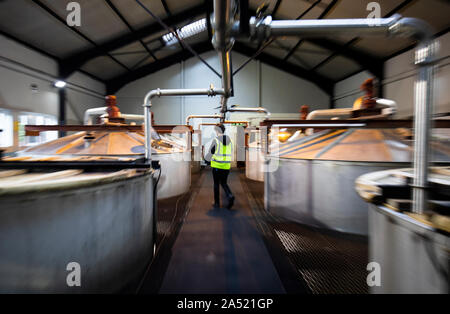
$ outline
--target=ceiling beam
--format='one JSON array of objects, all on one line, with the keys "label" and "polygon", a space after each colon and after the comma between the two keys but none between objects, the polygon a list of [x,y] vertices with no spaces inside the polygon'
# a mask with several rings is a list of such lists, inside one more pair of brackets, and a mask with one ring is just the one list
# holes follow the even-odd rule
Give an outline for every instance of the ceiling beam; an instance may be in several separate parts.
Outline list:
[{"label": "ceiling beam", "polygon": [[[141,39],[150,36],[165,29],[158,23],[156,22],[144,27],[129,34],[117,37],[93,48],[81,52],[71,56],[63,60],[63,66],[61,75],[64,77],[68,76],[79,68],[88,61],[102,55],[106,55],[111,51],[116,50],[127,45],[140,40]],[[205,12],[205,6],[202,4],[186,10],[178,14],[170,16],[163,20],[164,24],[173,25],[188,20],[197,15],[204,14]]]},{"label": "ceiling beam", "polygon": [[274,16],[276,15],[281,4],[282,0],[277,0],[277,1],[271,14],[272,17],[276,17]]},{"label": "ceiling beam", "polygon": [[[281,60],[266,53],[261,53],[255,57],[255,59],[291,74],[298,77],[308,81],[312,82],[329,95],[333,94],[334,85],[335,83],[333,80],[311,71],[309,71],[301,67],[285,61]],[[246,56],[252,57],[256,54],[257,50],[249,47],[238,42],[236,42],[233,50]]]},{"label": "ceiling beam", "polygon": [[[52,16],[56,19],[68,29],[75,33],[82,38],[87,41],[95,47],[99,47],[96,43],[74,27],[70,27],[67,23],[66,20],[61,17],[52,10],[41,1],[39,0],[32,0],[35,4]],[[109,56],[112,60],[122,67],[128,71],[130,71],[130,69],[114,57],[106,53],[105,55]],[[68,77],[69,75],[65,76],[61,72],[60,75],[63,79]],[[71,75],[74,71],[70,73]]]},{"label": "ceiling beam", "polygon": [[[135,32],[133,28],[122,14],[118,8],[113,4],[111,0],[105,0],[107,4],[115,13],[119,18],[128,28],[131,32]],[[157,60],[157,58],[154,54],[142,40],[141,38],[139,41],[144,48],[153,59]]]},{"label": "ceiling beam", "polygon": [[55,55],[36,46],[22,40],[15,36],[0,30],[0,35],[1,35],[11,40],[24,46],[29,49],[33,50],[51,59],[59,61],[61,59]]},{"label": "ceiling beam", "polygon": [[171,16],[172,14],[170,10],[166,1],[165,0],[161,0],[162,6],[163,4],[164,9],[168,16]]},{"label": "ceiling beam", "polygon": [[206,21],[207,27],[208,37],[211,42],[212,39],[212,29],[211,20],[211,16],[213,9],[212,5],[212,1],[206,0],[204,0],[204,4],[206,11],[205,16],[206,14]]},{"label": "ceiling beam", "polygon": [[[330,3],[319,16],[318,19],[322,19],[335,7],[339,0],[334,0],[330,2]],[[304,39],[300,39],[288,53],[285,57],[283,61],[287,61],[295,52],[298,48],[304,41]],[[318,0],[312,4],[308,9],[299,16],[298,15],[297,20],[301,19],[302,18],[311,10],[322,1]]]},{"label": "ceiling beam", "polygon": [[[0,30],[0,35],[1,35],[17,43],[22,45],[27,48],[43,55],[44,56],[49,58],[57,62],[60,67],[61,60],[60,58],[31,44],[20,39],[12,35]],[[79,69],[77,71],[93,79],[102,83],[104,83],[104,80],[94,75],[83,70]]]},{"label": "ceiling beam", "polygon": [[[308,41],[328,50],[332,50],[333,54],[321,62],[312,69],[315,70],[326,64],[339,55],[342,55],[353,60],[365,69],[370,71],[373,75],[377,77],[380,82],[384,79],[384,60],[381,58],[376,58],[351,47],[355,43],[361,39],[356,37],[343,45],[330,40],[316,39],[308,39]],[[385,15],[383,18],[389,17],[410,5],[417,0],[405,0]]]},{"label": "ceiling beam", "polygon": [[[303,42],[303,38],[296,43],[296,44],[287,54],[284,58],[284,61],[287,61],[297,49]],[[298,20],[304,17],[310,11],[321,2],[321,0],[317,0],[306,10],[300,15],[297,17],[297,21]]]},{"label": "ceiling beam", "polygon": [[[126,73],[118,77],[112,79],[106,82],[107,92],[109,94],[114,94],[124,86],[129,83],[144,77],[175,64],[179,63],[193,57],[192,53],[187,50],[182,50],[169,56],[152,63],[139,68],[130,73]],[[200,54],[214,49],[210,41],[206,41],[191,46],[198,54]]]},{"label": "ceiling beam", "polygon": [[[120,76],[105,82],[107,89],[107,94],[114,94],[124,86],[129,83],[181,62],[194,56],[189,51],[185,50],[184,51],[180,51],[167,57],[137,69],[130,73],[126,73]],[[264,63],[272,66],[298,77],[311,82],[316,85],[329,95],[332,95],[334,86],[334,81],[315,73],[309,71],[299,66],[287,62],[281,61],[278,58],[262,53],[255,58]],[[251,57],[255,54],[256,50],[237,42],[234,46],[234,51],[242,54]],[[201,43],[193,45],[193,49],[199,54],[214,50],[214,49],[210,41],[206,41]]]},{"label": "ceiling beam", "polygon": [[358,39],[355,38],[343,45],[339,43],[332,40],[326,39],[308,39],[308,41],[316,45],[326,49],[335,52],[312,69],[316,70],[327,63],[336,56],[341,55],[346,57],[354,61],[362,67],[370,72],[377,77],[381,77],[384,63],[383,59],[375,57],[359,50],[355,48],[351,47]]}]

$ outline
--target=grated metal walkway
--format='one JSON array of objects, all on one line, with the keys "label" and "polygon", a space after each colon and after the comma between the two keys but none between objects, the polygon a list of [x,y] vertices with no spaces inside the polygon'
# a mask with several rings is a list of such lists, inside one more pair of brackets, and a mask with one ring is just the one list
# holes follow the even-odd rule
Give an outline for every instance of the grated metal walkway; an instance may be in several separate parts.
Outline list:
[{"label": "grated metal walkway", "polygon": [[365,281],[367,260],[367,239],[325,232],[280,219],[269,214],[263,208],[263,184],[248,180],[242,172],[236,171],[231,172],[228,182],[236,197],[235,205],[231,211],[224,209],[213,210],[211,205],[213,199],[212,190],[213,182],[210,170],[194,176],[191,190],[186,194],[175,199],[158,203],[160,215],[158,220],[163,220],[171,225],[164,232],[160,221],[159,228],[165,235],[161,242],[156,256],[140,285],[139,293],[184,294],[223,294],[296,293],[368,293]]},{"label": "grated metal walkway", "polygon": [[193,198],[190,209],[172,249],[173,253],[166,271],[159,293],[181,294],[186,293],[215,293],[228,294],[251,293],[284,293],[285,291],[268,252],[260,235],[251,213],[247,198],[243,191],[238,174],[234,172],[230,173],[229,183],[236,197],[235,205],[231,211],[226,209],[211,209],[212,199],[212,175],[207,171],[202,178],[202,183]]}]

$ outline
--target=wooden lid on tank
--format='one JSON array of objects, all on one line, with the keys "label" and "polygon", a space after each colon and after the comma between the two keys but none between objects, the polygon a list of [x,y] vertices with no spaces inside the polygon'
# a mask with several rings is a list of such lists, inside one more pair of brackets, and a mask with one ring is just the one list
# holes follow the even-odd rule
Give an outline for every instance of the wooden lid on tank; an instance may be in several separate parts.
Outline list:
[{"label": "wooden lid on tank", "polygon": [[[295,141],[281,144],[272,150],[270,155],[289,159],[304,159],[325,160],[348,161],[375,162],[411,162],[413,158],[413,141],[404,136],[404,131],[397,129],[346,129],[342,130],[326,130],[300,139]],[[450,147],[449,142],[443,142],[441,143],[432,143],[433,152],[432,150],[433,161],[450,161]]]},{"label": "wooden lid on tank", "polygon": [[359,177],[355,182],[355,188],[360,197],[367,202],[375,204],[397,213],[401,213],[427,226],[442,230],[450,234],[450,217],[448,213],[450,206],[450,201],[448,197],[450,188],[450,167],[431,167],[428,174],[429,190],[429,195],[428,206],[423,214],[417,214],[412,212],[412,207],[411,192],[414,174],[414,169],[399,169],[379,171],[365,174]]},{"label": "wooden lid on tank", "polygon": [[[20,155],[45,155],[49,156],[56,155],[95,156],[139,156],[144,154],[145,140],[143,132],[94,132],[90,133],[84,132],[80,132],[73,135],[68,136],[24,150]],[[154,154],[164,154],[183,151],[183,147],[163,139],[158,141],[152,140],[152,150]]]},{"label": "wooden lid on tank", "polygon": [[39,193],[69,190],[111,183],[151,174],[152,170],[143,170],[129,169],[111,172],[85,172],[82,170],[69,170],[40,172],[29,172],[25,170],[12,170],[0,171],[0,196],[21,194],[26,193]]}]

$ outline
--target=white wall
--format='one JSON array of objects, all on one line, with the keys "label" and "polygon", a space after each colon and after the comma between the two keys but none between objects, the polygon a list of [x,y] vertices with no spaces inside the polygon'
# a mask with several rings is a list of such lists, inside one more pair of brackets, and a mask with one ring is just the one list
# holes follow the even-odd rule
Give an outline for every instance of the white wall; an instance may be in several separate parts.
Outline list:
[{"label": "white wall", "polygon": [[[52,84],[56,78],[58,73],[58,65],[56,61],[7,38],[0,35],[0,108],[6,108],[16,110],[49,114],[58,116],[59,97],[57,88],[53,87]],[[82,122],[83,112],[88,108],[102,106],[104,102],[105,87],[103,83],[96,81],[85,75],[77,72],[67,79],[68,84],[66,88],[68,104],[67,109],[67,123],[78,123]],[[32,91],[30,86],[35,83],[38,87],[38,92]]]},{"label": "white wall", "polygon": [[[235,96],[228,101],[230,105],[237,104],[243,107],[251,107],[262,106],[275,113],[298,113],[300,106],[306,104],[310,106],[311,110],[329,107],[329,96],[313,84],[275,68],[256,61],[252,61],[234,77]],[[205,88],[212,84],[217,87],[221,87],[221,81],[212,71],[195,58],[191,58],[184,62],[177,64],[129,84],[117,92],[119,105],[122,112],[135,113],[142,113],[142,104],[144,96],[149,90],[157,88]],[[187,116],[194,114],[214,114],[220,111],[214,108],[219,106],[220,97],[212,98],[200,96],[196,97],[167,97],[155,100],[152,107],[156,124],[184,124]],[[201,55],[205,60],[220,72],[220,66],[216,52],[209,52]],[[248,59],[244,56],[233,52],[232,61],[235,70]]]},{"label": "white wall", "polygon": [[[413,116],[414,102],[414,83],[417,74],[417,70],[414,65],[414,50],[410,50],[389,60],[385,64],[385,78],[383,82],[384,90],[384,97],[396,101],[398,106],[397,118]],[[440,43],[439,58],[440,60],[436,67],[435,79],[434,112],[450,112],[450,32],[438,38]],[[340,108],[345,107],[351,107],[354,101],[364,94],[358,89],[363,81],[372,76],[367,72],[362,72],[351,77],[336,84],[335,93],[335,99],[336,107]]]}]

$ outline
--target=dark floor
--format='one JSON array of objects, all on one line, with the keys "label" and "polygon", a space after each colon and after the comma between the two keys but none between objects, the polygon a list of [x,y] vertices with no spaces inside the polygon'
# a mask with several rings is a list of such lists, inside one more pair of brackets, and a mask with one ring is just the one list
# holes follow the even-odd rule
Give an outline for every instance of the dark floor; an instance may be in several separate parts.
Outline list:
[{"label": "dark floor", "polygon": [[347,236],[309,228],[271,216],[263,208],[263,183],[248,180],[242,172],[236,171],[231,173],[229,183],[236,197],[235,205],[231,211],[224,209],[212,210],[212,178],[209,170],[193,176],[191,191],[182,196],[158,202],[158,252],[140,287],[139,293],[173,293],[177,294],[220,293],[367,293],[366,279],[367,251],[367,240],[363,238]]},{"label": "dark floor", "polygon": [[368,258],[368,243],[366,237],[356,236],[321,230],[304,226],[294,222],[290,222],[270,215],[263,209],[264,183],[250,180],[241,173],[241,181],[245,182],[248,189],[255,202],[258,219],[266,224],[267,229],[276,234],[276,238],[282,246],[284,253],[295,268],[300,280],[305,281],[311,293],[320,294],[368,293],[368,288],[366,283]]}]

